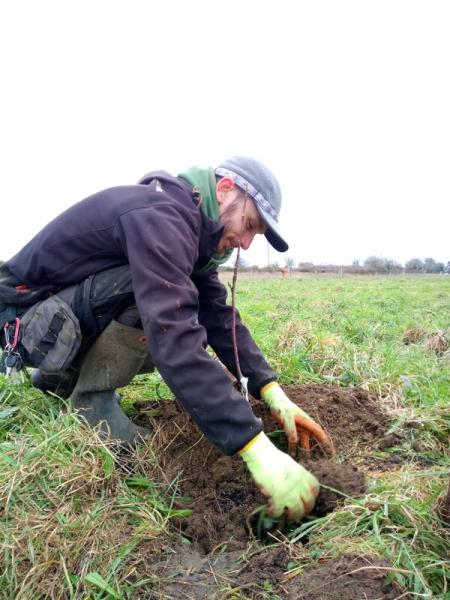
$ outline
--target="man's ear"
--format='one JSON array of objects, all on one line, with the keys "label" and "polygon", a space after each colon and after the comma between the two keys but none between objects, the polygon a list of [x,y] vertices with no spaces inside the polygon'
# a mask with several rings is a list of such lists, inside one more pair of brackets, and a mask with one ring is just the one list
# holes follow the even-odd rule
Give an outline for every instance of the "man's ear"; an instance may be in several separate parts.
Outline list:
[{"label": "man's ear", "polygon": [[218,180],[216,184],[216,195],[218,203],[221,204],[227,197],[230,191],[234,189],[235,185],[234,181],[230,177],[225,177]]}]

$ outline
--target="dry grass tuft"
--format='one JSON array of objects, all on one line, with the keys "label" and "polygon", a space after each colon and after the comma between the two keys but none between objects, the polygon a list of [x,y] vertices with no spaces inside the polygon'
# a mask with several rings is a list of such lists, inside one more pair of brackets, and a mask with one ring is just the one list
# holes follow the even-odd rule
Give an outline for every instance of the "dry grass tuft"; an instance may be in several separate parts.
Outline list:
[{"label": "dry grass tuft", "polygon": [[436,332],[428,335],[425,344],[426,351],[433,352],[438,356],[442,356],[450,347],[450,338],[449,331],[439,330]]},{"label": "dry grass tuft", "polygon": [[165,532],[171,509],[163,501],[163,485],[155,484],[150,476],[159,470],[150,444],[145,444],[135,452],[119,454],[72,414],[61,414],[43,421],[40,415],[29,412],[29,423],[15,435],[14,443],[6,437],[0,444],[0,525],[2,571],[0,585],[4,598],[47,598],[57,600],[69,598],[86,598],[93,589],[90,583],[99,574],[113,590],[127,584],[130,566],[141,561],[141,544],[159,544],[158,537]]},{"label": "dry grass tuft", "polygon": [[402,341],[406,344],[413,344],[421,341],[425,339],[427,334],[426,330],[420,326],[414,326],[405,330],[402,337]]},{"label": "dry grass tuft", "polygon": [[437,502],[436,511],[441,520],[448,526],[450,527],[450,479],[447,491],[442,493]]},{"label": "dry grass tuft", "polygon": [[426,331],[422,326],[416,326],[406,330],[403,334],[402,339],[403,343],[408,344],[414,344],[420,342],[424,342],[424,347],[428,352],[432,352],[441,357],[450,347],[450,329],[446,330]]},{"label": "dry grass tuft", "polygon": [[289,321],[283,327],[278,339],[277,348],[278,352],[283,352],[290,351],[300,344],[305,345],[311,334],[310,330],[300,321]]}]

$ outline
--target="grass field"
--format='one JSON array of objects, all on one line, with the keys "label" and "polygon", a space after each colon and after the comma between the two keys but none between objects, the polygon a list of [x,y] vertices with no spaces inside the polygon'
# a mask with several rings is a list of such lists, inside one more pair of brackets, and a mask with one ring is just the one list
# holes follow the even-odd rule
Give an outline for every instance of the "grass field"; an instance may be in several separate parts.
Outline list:
[{"label": "grass field", "polygon": [[[318,560],[347,551],[371,553],[389,560],[393,567],[387,575],[416,598],[450,598],[449,530],[433,511],[440,495],[448,486],[450,467],[449,446],[450,422],[450,276],[337,277],[317,276],[267,277],[242,275],[238,281],[237,304],[242,316],[283,384],[317,383],[348,387],[360,386],[376,394],[399,428],[405,421],[416,424],[400,446],[387,452],[401,452],[405,459],[397,468],[371,476],[369,491],[364,497],[347,501],[341,508],[325,517],[308,521],[290,534],[290,544],[297,545],[308,535],[308,542],[291,568],[300,570]],[[174,506],[178,480],[164,481],[155,448],[150,444],[142,446],[130,457],[116,457],[110,448],[84,427],[58,398],[45,396],[28,385],[13,385],[0,377],[0,537],[2,545],[0,583],[0,598],[119,599],[149,597],[155,579],[143,575],[145,559],[170,537],[171,517],[184,518]],[[158,374],[139,376],[123,392],[125,404],[132,414],[134,401],[171,396]],[[237,593],[227,595],[223,598],[247,598]],[[264,598],[280,598],[268,590]]]}]

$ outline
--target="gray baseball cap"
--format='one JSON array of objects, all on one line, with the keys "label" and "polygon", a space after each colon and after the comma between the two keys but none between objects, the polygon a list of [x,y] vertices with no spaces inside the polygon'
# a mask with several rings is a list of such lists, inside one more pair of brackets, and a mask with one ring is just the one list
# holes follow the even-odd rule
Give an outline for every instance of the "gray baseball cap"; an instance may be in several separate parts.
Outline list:
[{"label": "gray baseball cap", "polygon": [[252,158],[243,156],[234,156],[220,164],[215,170],[216,176],[232,178],[237,186],[247,193],[253,200],[258,211],[268,227],[265,236],[274,249],[280,252],[286,252],[289,247],[281,234],[278,223],[282,200],[281,189],[277,180],[268,168],[260,162]]}]

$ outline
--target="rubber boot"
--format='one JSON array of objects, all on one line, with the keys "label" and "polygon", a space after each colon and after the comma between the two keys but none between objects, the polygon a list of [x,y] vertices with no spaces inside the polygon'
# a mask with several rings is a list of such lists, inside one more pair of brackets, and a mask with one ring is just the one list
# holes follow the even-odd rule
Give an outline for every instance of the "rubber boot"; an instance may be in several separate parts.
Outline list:
[{"label": "rubber boot", "polygon": [[125,414],[122,410],[119,403],[120,398],[114,389],[127,385],[140,370],[146,360],[148,353],[142,331],[119,323],[112,320],[89,349],[81,366],[77,383],[70,398],[74,409],[93,427],[99,426],[100,431],[104,437],[118,442],[124,445],[133,446],[144,437],[150,434],[150,430],[135,425]]},{"label": "rubber boot", "polygon": [[[31,372],[31,381],[34,387],[45,393],[52,393],[64,399],[69,398],[75,387],[79,373],[79,369],[73,365],[65,371],[51,374],[43,372],[36,368]],[[155,367],[150,356],[148,353],[138,373],[139,374],[146,374],[154,372]]]}]

